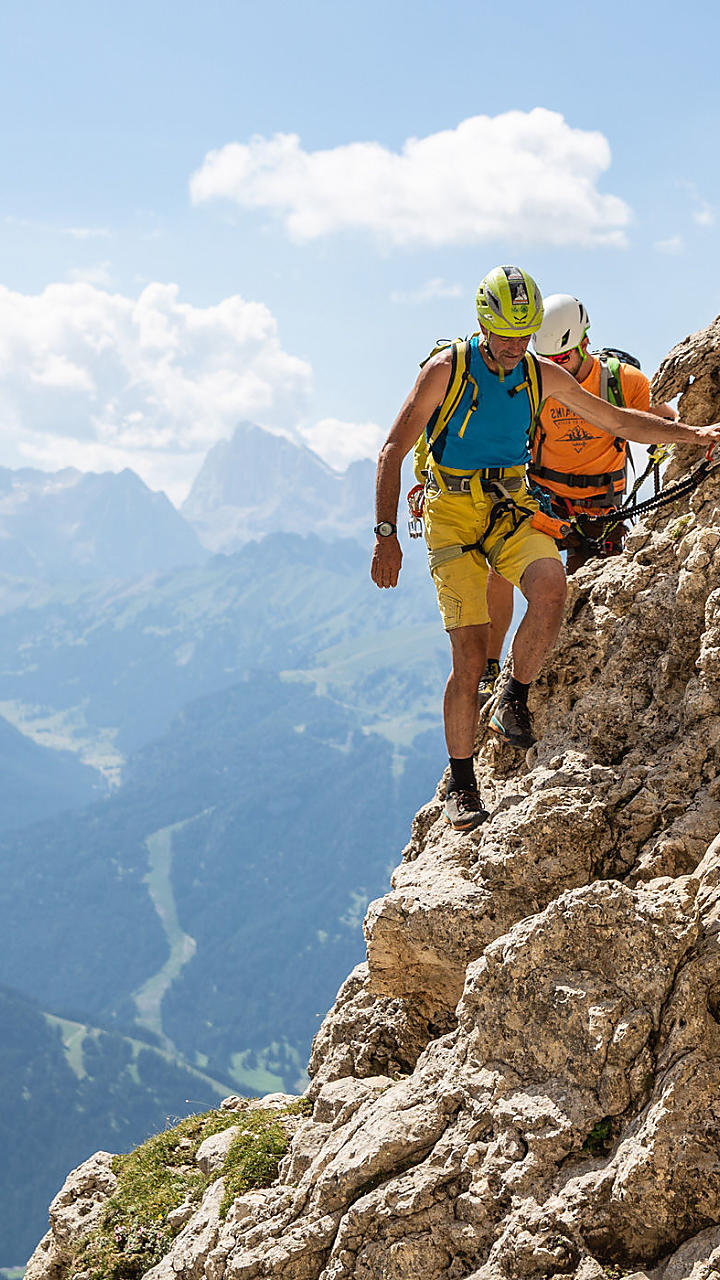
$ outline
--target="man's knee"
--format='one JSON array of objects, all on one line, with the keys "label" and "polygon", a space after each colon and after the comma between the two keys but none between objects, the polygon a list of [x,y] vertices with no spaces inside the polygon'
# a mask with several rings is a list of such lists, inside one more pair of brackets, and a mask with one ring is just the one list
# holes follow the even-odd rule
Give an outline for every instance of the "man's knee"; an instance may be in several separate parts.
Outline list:
[{"label": "man's knee", "polygon": [[489,624],[458,628],[448,632],[451,644],[454,676],[461,681],[466,680],[470,682],[477,681],[484,672],[486,660]]},{"label": "man's knee", "polygon": [[550,558],[534,561],[525,571],[521,580],[521,588],[529,603],[538,604],[560,610],[564,607],[567,593],[567,585],[565,572],[561,561]]}]

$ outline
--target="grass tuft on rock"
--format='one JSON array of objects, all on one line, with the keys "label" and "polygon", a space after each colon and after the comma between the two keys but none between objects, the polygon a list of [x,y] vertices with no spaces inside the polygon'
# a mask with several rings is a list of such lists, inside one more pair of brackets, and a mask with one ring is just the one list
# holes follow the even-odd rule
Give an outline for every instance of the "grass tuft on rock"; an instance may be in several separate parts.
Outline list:
[{"label": "grass tuft on rock", "polygon": [[[63,1280],[82,1275],[83,1280],[140,1280],[143,1275],[164,1257],[183,1224],[168,1222],[168,1218],[180,1205],[197,1205],[208,1186],[222,1177],[226,1180],[220,1216],[225,1217],[234,1199],[249,1190],[270,1185],[276,1178],[279,1161],[288,1149],[290,1139],[281,1119],[308,1112],[309,1105],[304,1098],[281,1110],[226,1111],[214,1110],[186,1118],[174,1127],[154,1136],[129,1154],[116,1156],[112,1166],[118,1180],[116,1191],[105,1206],[99,1224],[79,1241]],[[198,1149],[207,1138],[235,1125],[241,1129],[231,1146],[221,1171],[205,1176],[194,1162]]]},{"label": "grass tuft on rock", "polygon": [[261,1110],[250,1113],[243,1118],[241,1131],[230,1147],[222,1172],[225,1183],[225,1190],[220,1209],[220,1218],[225,1218],[232,1203],[237,1197],[254,1188],[269,1186],[275,1179],[279,1162],[288,1149],[289,1141],[285,1130],[278,1117],[278,1113]]}]

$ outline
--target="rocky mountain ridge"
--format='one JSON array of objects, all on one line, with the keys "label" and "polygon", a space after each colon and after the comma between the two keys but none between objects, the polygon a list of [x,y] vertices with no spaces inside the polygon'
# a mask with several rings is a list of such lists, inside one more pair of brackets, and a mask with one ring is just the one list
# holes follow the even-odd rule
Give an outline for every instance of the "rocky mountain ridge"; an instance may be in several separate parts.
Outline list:
[{"label": "rocky mountain ridge", "polygon": [[[454,833],[443,824],[439,792],[418,814],[390,892],[370,906],[365,925],[368,959],[350,974],[316,1037],[310,1066],[313,1115],[299,1123],[273,1185],[240,1195],[221,1219],[222,1179],[211,1185],[179,1230],[166,1256],[144,1274],[155,1280],[474,1280],[560,1279],[715,1280],[720,1270],[720,472],[716,469],[682,507],[657,512],[631,534],[622,557],[586,566],[571,581],[565,627],[532,695],[540,742],[526,756],[480,735],[476,766],[490,819],[472,834]],[[28,1265],[27,1280],[69,1280],[73,1241],[99,1218],[114,1189],[109,1157],[96,1157],[74,1173],[51,1207],[51,1228]],[[669,354],[654,381],[657,400],[682,394],[681,416],[700,422],[720,419],[720,319]],[[668,479],[684,474],[699,453],[677,448]]]},{"label": "rocky mountain ridge", "polygon": [[306,445],[244,421],[238,424],[231,438],[217,443],[208,453],[181,510],[205,547],[214,552],[232,553],[250,541],[271,532],[313,534],[326,538],[354,537],[367,546],[368,530],[372,528],[374,463],[368,459],[352,462],[343,473],[334,470]]},{"label": "rocky mountain ridge", "polygon": [[207,561],[208,555],[192,529],[163,492],[151,491],[134,472],[126,468],[121,473],[83,473],[71,467],[51,473],[28,468],[15,470],[0,467],[0,543],[3,551],[2,576],[59,583],[84,582],[100,578],[127,578]]}]

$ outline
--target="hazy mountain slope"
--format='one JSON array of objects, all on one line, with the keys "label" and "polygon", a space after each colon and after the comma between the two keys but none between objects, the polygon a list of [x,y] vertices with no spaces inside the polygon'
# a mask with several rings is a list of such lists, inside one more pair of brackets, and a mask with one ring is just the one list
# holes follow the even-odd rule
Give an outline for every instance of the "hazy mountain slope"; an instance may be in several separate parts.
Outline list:
[{"label": "hazy mountain slope", "polygon": [[[165,935],[144,883],[149,863],[143,841],[146,827],[141,817],[109,800],[80,815],[66,813],[62,819],[6,834],[0,842],[0,861],[4,869],[0,882],[0,935],[3,939],[1,981],[72,1017],[106,1019],[116,1000],[126,991],[138,986],[165,962],[168,950]],[[163,812],[161,798],[155,812]]]},{"label": "hazy mountain slope", "polygon": [[214,551],[234,552],[247,541],[277,531],[318,534],[330,538],[357,536],[367,544],[373,522],[374,465],[369,459],[354,463],[344,472],[335,471],[305,445],[264,430],[247,421],[239,424],[230,440],[221,441],[209,451],[181,511],[205,546]]},{"label": "hazy mountain slope", "polygon": [[82,1160],[99,1147],[116,1150],[128,1149],[150,1133],[163,1128],[169,1119],[214,1105],[228,1087],[180,1066],[151,1046],[50,1015],[16,992],[0,986],[0,1150],[13,1156],[0,1174],[0,1263],[6,1266],[26,1259],[46,1218],[45,1207],[64,1179],[66,1159]]},{"label": "hazy mountain slope", "polygon": [[[184,714],[181,729],[141,755],[138,764],[154,789],[185,791],[205,781],[198,797],[199,816],[173,837],[173,885],[180,924],[197,942],[197,952],[168,991],[163,1004],[163,1028],[187,1055],[199,1041],[217,1070],[230,1071],[232,1053],[244,1047],[263,1052],[281,1034],[302,1064],[319,1016],[332,998],[335,978],[364,954],[360,924],[366,903],[386,885],[389,870],[388,847],[399,849],[407,837],[407,818],[417,797],[426,797],[435,785],[441,734],[427,734],[400,756],[378,735],[360,733],[351,715],[302,687],[261,678],[195,704]],[[297,1079],[297,1069],[279,1059],[286,1085]]]},{"label": "hazy mountain slope", "polygon": [[102,577],[128,577],[202,561],[206,555],[195,533],[162,492],[152,492],[136,474],[128,469],[118,473],[83,473],[71,468],[52,473],[26,469],[15,471],[0,467],[0,543],[4,573],[20,576],[58,581],[84,580]]},{"label": "hazy mountain slope", "polygon": [[[308,688],[259,672],[240,685],[190,704],[166,736],[133,759],[122,791],[82,815],[67,815],[62,824],[33,828],[0,844],[5,873],[0,889],[0,927],[5,941],[3,980],[73,1017],[90,1016],[128,1031],[137,1020],[169,1037],[192,1061],[202,1054],[224,1078],[233,1070],[233,1055],[266,1049],[282,1035],[288,1049],[265,1064],[287,1084],[296,1081],[318,1018],[328,1006],[344,971],[362,957],[361,919],[367,901],[386,886],[389,848],[399,851],[407,835],[408,815],[432,790],[438,767],[439,733],[400,756],[384,738],[362,733],[353,714]],[[186,958],[168,982],[163,976],[173,942],[159,915],[177,914],[177,939],[188,937]],[[157,878],[154,903],[148,888],[155,839],[168,831],[167,878]],[[138,995],[154,979],[158,985],[161,1022],[153,1021]]]},{"label": "hazy mountain slope", "polygon": [[4,615],[0,632],[0,702],[17,704],[13,713],[21,724],[28,708],[50,708],[83,721],[89,736],[111,728],[121,752],[131,751],[166,730],[171,719],[186,701],[237,682],[251,669],[298,670],[340,689],[343,700],[357,697],[373,717],[395,698],[388,682],[411,681],[405,697],[411,715],[438,717],[437,686],[427,677],[447,670],[446,646],[421,550],[411,547],[399,590],[380,593],[369,579],[369,552],[348,540],[328,544],[317,538],[278,534],[250,544],[232,556],[216,556],[204,565],[122,583],[97,583],[39,598]]},{"label": "hazy mountain slope", "polygon": [[83,807],[95,800],[101,788],[97,773],[77,760],[73,755],[36,745],[0,716],[0,831],[5,831],[57,815],[68,809]]}]

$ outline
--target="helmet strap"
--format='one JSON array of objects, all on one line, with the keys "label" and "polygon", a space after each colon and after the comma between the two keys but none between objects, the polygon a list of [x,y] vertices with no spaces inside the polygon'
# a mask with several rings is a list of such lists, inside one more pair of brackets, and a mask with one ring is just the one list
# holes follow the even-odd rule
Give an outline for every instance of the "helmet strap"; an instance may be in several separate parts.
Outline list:
[{"label": "helmet strap", "polygon": [[490,339],[493,331],[489,330],[483,333],[483,342],[492,362],[497,367],[499,380],[502,383],[505,377],[505,372],[504,368],[494,354],[490,343]]}]

